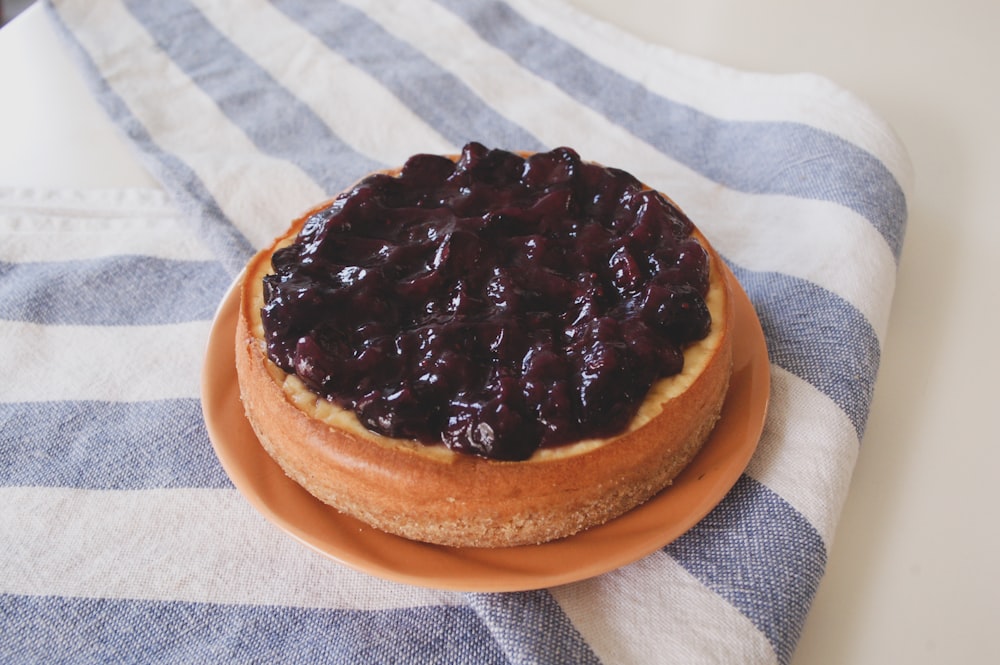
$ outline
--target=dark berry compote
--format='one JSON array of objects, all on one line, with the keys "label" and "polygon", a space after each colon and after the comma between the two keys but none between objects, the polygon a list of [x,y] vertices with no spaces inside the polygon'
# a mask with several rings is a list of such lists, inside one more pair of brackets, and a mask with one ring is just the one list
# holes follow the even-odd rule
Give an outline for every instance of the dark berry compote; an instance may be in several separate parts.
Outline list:
[{"label": "dark berry compote", "polygon": [[684,346],[707,335],[712,322],[704,300],[709,276],[708,254],[691,235],[693,225],[679,209],[626,172],[582,161],[573,149],[560,148],[526,157],[470,142],[457,159],[421,154],[410,158],[397,175],[371,174],[307,220],[294,243],[273,253],[273,273],[264,278],[263,320],[268,356],[285,371],[295,373],[310,389],[354,413],[367,428],[387,436],[442,443],[457,451],[503,460],[526,460],[537,448],[619,433],[626,427],[654,381],[681,371]]}]

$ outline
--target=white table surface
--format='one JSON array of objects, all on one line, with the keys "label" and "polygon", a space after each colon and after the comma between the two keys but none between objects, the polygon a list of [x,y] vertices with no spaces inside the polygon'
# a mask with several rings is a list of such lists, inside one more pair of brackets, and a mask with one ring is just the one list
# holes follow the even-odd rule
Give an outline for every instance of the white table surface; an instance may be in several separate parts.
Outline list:
[{"label": "white table surface", "polygon": [[[1000,572],[1000,480],[1000,435],[991,420],[1000,406],[1000,356],[993,341],[1000,326],[1000,299],[993,284],[1000,245],[1000,134],[995,123],[1000,116],[1000,46],[994,36],[1000,24],[1000,3],[990,0],[843,0],[839,2],[702,0],[696,3],[671,0],[571,0],[579,9],[631,31],[647,40],[740,69],[780,73],[806,71],[822,74],[864,99],[893,125],[914,159],[916,182],[890,326],[867,433],[827,569],[795,657],[795,665],[909,663],[1000,663]],[[90,96],[39,6],[30,8],[0,31],[0,186],[59,188],[154,186]]]}]

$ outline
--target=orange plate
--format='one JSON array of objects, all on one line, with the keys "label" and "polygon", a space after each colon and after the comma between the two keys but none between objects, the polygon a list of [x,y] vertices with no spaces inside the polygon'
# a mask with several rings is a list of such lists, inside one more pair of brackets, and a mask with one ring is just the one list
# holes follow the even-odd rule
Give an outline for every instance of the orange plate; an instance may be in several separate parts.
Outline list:
[{"label": "orange plate", "polygon": [[394,581],[440,589],[470,591],[516,591],[548,587],[589,578],[631,563],[666,545],[690,529],[721,501],[746,467],[762,432],[769,396],[769,363],[763,333],[748,297],[730,273],[735,299],[734,372],[720,422],[701,452],[671,486],[641,506],[612,521],[568,538],[539,545],[489,549],[444,547],[417,542],[381,532],[320,502],[287,476],[260,445],[245,416],[240,398],[235,368],[234,338],[239,299],[239,289],[232,288],[221,304],[210,334],[202,383],[202,403],[208,431],[216,453],[235,486],[260,513],[300,541],[331,558],[357,570]]}]

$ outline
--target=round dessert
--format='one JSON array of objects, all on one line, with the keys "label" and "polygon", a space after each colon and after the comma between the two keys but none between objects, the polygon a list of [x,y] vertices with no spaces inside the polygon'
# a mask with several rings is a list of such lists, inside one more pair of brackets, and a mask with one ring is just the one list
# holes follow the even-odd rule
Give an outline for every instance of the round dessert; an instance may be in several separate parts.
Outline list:
[{"label": "round dessert", "polygon": [[664,489],[699,451],[719,418],[732,370],[731,303],[725,268],[705,238],[671,200],[623,171],[584,161],[570,148],[523,155],[470,142],[458,156],[416,155],[398,169],[373,174],[295,221],[288,231],[250,261],[243,278],[236,339],[237,373],[247,417],[265,449],[291,478],[320,500],[376,528],[411,539],[448,546],[495,547],[540,543],[567,536],[622,515]]}]

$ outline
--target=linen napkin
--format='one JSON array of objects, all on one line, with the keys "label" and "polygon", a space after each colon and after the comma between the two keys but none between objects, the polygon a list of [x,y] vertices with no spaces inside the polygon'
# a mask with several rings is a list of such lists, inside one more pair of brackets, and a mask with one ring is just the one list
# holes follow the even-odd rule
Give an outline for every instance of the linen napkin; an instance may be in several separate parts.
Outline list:
[{"label": "linen napkin", "polygon": [[[95,95],[165,191],[77,192],[0,191],[0,373],[0,494],[0,659],[110,662],[789,663],[823,569],[867,420],[904,232],[910,173],[906,153],[887,125],[852,95],[813,75],[773,76],[739,72],[642,42],[557,2],[428,0],[386,1],[54,0],[45,5]],[[629,566],[586,580],[537,592],[457,593],[397,584],[348,569],[300,545],[259,516],[233,487],[212,453],[199,406],[199,373],[214,309],[246,260],[299,214],[375,168],[397,165],[416,152],[451,153],[470,140],[508,149],[539,150],[567,144],[587,159],[623,168],[675,198],[721,252],[753,303],[765,332],[771,366],[771,404],[758,450],[732,491],[702,522],[669,545]]]}]

